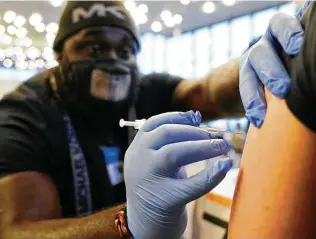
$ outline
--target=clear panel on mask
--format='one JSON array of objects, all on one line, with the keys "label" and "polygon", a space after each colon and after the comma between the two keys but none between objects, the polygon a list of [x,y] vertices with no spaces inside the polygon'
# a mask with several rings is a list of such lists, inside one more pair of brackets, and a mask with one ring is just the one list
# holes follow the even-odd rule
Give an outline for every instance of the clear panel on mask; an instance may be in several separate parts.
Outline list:
[{"label": "clear panel on mask", "polygon": [[90,92],[91,96],[101,99],[109,101],[116,102],[124,100],[128,97],[131,85],[131,74],[125,74],[109,73],[104,71],[100,69],[94,69],[91,75],[90,88]]}]

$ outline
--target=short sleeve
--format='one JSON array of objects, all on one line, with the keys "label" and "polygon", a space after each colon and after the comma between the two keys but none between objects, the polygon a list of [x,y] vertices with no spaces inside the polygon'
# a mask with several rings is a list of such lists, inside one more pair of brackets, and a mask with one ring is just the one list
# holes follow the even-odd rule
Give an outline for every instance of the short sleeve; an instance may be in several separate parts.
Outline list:
[{"label": "short sleeve", "polygon": [[160,74],[154,73],[156,74],[150,74],[142,77],[140,84],[140,87],[136,105],[137,118],[148,118],[154,115],[175,110],[176,106],[174,105],[173,98],[174,93],[177,86],[182,79],[182,78],[169,75],[170,74]]},{"label": "short sleeve", "polygon": [[35,171],[47,174],[49,174],[48,170],[49,168],[47,156],[49,148],[45,139],[45,129],[46,125],[44,119],[41,114],[39,109],[39,105],[35,102],[21,99],[16,93],[3,98],[0,102],[0,177],[15,173],[29,171]]}]

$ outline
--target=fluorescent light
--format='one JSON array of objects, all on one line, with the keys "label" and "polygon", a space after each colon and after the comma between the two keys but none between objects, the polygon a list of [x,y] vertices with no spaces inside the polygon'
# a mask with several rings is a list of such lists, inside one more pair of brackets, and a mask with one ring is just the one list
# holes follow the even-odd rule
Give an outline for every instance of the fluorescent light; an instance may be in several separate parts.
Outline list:
[{"label": "fluorescent light", "polygon": [[140,4],[138,7],[139,11],[144,14],[146,14],[148,11],[148,6],[145,4]]},{"label": "fluorescent light", "polygon": [[21,27],[25,24],[26,20],[24,16],[18,15],[14,20],[14,24],[17,28]]},{"label": "fluorescent light", "polygon": [[42,56],[45,60],[49,61],[54,60],[54,53],[51,47],[45,47],[43,50]]},{"label": "fluorescent light", "polygon": [[46,32],[53,33],[57,33],[58,29],[58,24],[54,22],[50,22],[52,23],[47,24],[46,28]]},{"label": "fluorescent light", "polygon": [[27,47],[30,47],[32,44],[32,40],[30,38],[27,37],[20,40],[22,41],[20,42],[22,46],[23,45]]},{"label": "fluorescent light", "polygon": [[35,27],[35,30],[40,33],[44,32],[45,28],[45,24],[44,24],[42,22],[38,23]]},{"label": "fluorescent light", "polygon": [[29,23],[33,26],[35,26],[43,20],[43,17],[38,13],[33,13],[29,19]]},{"label": "fluorescent light", "polygon": [[160,15],[160,16],[163,21],[167,21],[171,19],[172,19],[172,15],[170,11],[168,10],[163,10]]},{"label": "fluorescent light", "polygon": [[160,22],[156,21],[152,23],[151,26],[152,31],[156,32],[160,32],[162,29],[162,24]]},{"label": "fluorescent light", "polygon": [[147,22],[148,20],[147,16],[145,15],[147,14],[142,13],[138,10],[134,10],[136,11],[132,11],[130,12],[132,17],[134,20],[137,26],[138,25],[143,24]]},{"label": "fluorescent light", "polygon": [[12,60],[8,59],[6,59],[3,61],[3,65],[7,68],[8,68],[12,67],[13,63]]},{"label": "fluorescent light", "polygon": [[27,69],[28,65],[26,61],[22,60],[18,60],[15,64],[16,68],[21,69],[19,70],[23,70]]},{"label": "fluorescent light", "polygon": [[45,37],[47,42],[48,47],[49,46],[52,46],[56,36],[56,34],[52,33],[47,33]]},{"label": "fluorescent light", "polygon": [[28,69],[31,70],[38,68],[37,67],[37,65],[35,61],[31,60],[28,62]]},{"label": "fluorescent light", "polygon": [[17,61],[24,61],[26,59],[26,55],[23,53],[19,55],[17,55]]},{"label": "fluorescent light", "polygon": [[190,0],[180,0],[180,4],[181,3],[184,5],[186,5],[190,3]]},{"label": "fluorescent light", "polygon": [[27,29],[23,27],[22,27],[18,29],[17,28],[16,36],[21,39],[25,37],[26,37],[27,33]]},{"label": "fluorescent light", "polygon": [[[135,2],[130,0],[125,2],[130,10],[129,10],[136,24],[136,25],[145,24],[148,20],[146,13],[147,13],[148,9],[147,5],[143,4],[140,4],[136,9],[136,5],[134,6]],[[131,6],[128,5],[130,4]]]},{"label": "fluorescent light", "polygon": [[53,49],[50,47],[44,47],[43,52],[47,54],[53,54]]},{"label": "fluorescent light", "polygon": [[16,16],[16,13],[12,11],[6,11],[3,18],[5,22],[10,23],[12,23],[14,20]]},{"label": "fluorescent light", "polygon": [[39,50],[35,47],[33,46],[28,49],[26,55],[27,53],[28,58],[32,59],[33,60],[40,56],[41,54],[40,50]]},{"label": "fluorescent light", "polygon": [[50,0],[51,5],[55,6],[53,7],[58,7],[62,5],[63,4],[63,0]]},{"label": "fluorescent light", "polygon": [[166,26],[166,27],[170,28],[174,27],[175,24],[174,23],[173,19],[171,19],[173,18],[169,19],[165,21],[164,22]]},{"label": "fluorescent light", "polygon": [[39,68],[43,68],[45,66],[45,62],[41,59],[37,59],[36,62],[37,67]]},{"label": "fluorescent light", "polygon": [[129,11],[133,11],[136,7],[136,5],[134,1],[132,0],[126,0],[124,3],[125,8]]},{"label": "fluorescent light", "polygon": [[44,46],[43,52],[46,53],[53,54],[54,53],[52,48],[47,46],[45,48]]},{"label": "fluorescent light", "polygon": [[225,4],[227,6],[233,6],[236,2],[236,0],[224,0],[222,1],[224,5]]},{"label": "fluorescent light", "polygon": [[202,5],[204,6],[202,7],[204,12],[209,14],[214,12],[216,9],[216,7],[214,3],[212,2],[206,2]]},{"label": "fluorescent light", "polygon": [[13,35],[17,32],[17,28],[14,26],[13,25],[9,25],[7,28],[7,32],[11,35]]},{"label": "fluorescent light", "polygon": [[180,24],[181,23],[183,19],[181,15],[179,14],[175,14],[173,17],[174,24]]},{"label": "fluorescent light", "polygon": [[142,14],[143,15],[139,15],[138,19],[138,23],[141,24],[142,24],[146,23],[148,19],[146,15]]}]

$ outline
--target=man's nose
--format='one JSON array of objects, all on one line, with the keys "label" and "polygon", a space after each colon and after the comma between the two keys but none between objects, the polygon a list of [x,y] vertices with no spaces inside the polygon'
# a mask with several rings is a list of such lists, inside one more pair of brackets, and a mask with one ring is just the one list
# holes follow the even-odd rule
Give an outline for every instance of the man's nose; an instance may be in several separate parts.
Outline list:
[{"label": "man's nose", "polygon": [[105,50],[103,54],[103,56],[105,59],[112,60],[116,60],[118,58],[117,53],[115,49],[107,49],[109,50]]}]

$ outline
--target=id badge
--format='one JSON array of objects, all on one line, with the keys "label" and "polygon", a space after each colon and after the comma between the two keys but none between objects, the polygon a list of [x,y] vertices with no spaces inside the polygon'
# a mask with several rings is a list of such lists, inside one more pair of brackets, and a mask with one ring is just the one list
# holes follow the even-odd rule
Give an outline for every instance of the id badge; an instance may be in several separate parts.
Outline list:
[{"label": "id badge", "polygon": [[116,146],[105,146],[100,148],[102,150],[110,181],[111,181],[112,186],[114,186],[124,181],[123,172],[123,165],[121,165],[120,158],[120,148]]}]

